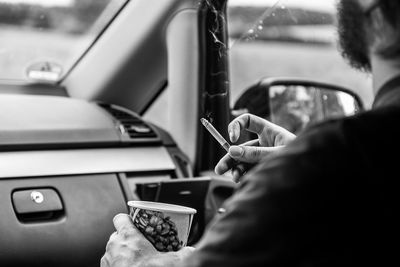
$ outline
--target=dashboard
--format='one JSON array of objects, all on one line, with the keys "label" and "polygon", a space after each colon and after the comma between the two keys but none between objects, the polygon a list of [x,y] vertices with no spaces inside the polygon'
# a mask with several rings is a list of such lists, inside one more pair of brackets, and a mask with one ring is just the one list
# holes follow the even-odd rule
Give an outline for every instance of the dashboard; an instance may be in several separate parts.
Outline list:
[{"label": "dashboard", "polygon": [[[190,206],[198,210],[189,239],[189,245],[198,241],[205,227],[206,222],[211,220],[224,199],[232,193],[234,187],[224,179],[209,177],[193,177],[192,168],[187,156],[182,152],[168,133],[143,119],[135,113],[122,107],[106,103],[99,103],[59,96],[21,95],[0,95],[0,212],[2,216],[0,222],[1,240],[0,261],[2,266],[98,266],[100,259],[104,252],[106,242],[113,231],[112,218],[118,213],[127,213],[127,201],[138,199],[165,202]],[[223,194],[219,194],[221,185],[225,188]],[[216,197],[207,197],[215,191]]]}]

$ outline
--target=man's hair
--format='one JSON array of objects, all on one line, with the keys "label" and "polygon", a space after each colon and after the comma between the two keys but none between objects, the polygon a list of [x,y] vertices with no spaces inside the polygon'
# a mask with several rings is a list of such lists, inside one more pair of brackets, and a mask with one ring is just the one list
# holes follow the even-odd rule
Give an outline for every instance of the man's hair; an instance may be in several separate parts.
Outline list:
[{"label": "man's hair", "polygon": [[366,27],[367,27],[366,31],[371,33],[369,37],[372,47],[376,53],[383,57],[388,58],[400,56],[400,0],[380,0],[378,7],[371,11],[367,20]]}]

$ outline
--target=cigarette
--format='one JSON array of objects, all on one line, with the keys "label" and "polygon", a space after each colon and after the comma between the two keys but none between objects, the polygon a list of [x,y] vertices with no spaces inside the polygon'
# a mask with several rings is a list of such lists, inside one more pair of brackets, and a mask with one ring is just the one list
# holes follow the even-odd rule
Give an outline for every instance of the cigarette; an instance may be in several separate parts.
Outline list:
[{"label": "cigarette", "polygon": [[203,118],[201,118],[201,122],[210,133],[219,143],[228,153],[230,145],[229,144],[221,135],[213,126],[212,124],[205,119]]}]

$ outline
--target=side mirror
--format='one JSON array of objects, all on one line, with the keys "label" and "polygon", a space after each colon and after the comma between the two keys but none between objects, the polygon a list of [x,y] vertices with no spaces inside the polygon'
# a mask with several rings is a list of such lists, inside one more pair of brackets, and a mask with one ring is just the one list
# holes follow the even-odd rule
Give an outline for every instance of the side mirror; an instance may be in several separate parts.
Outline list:
[{"label": "side mirror", "polygon": [[297,133],[309,125],[318,122],[328,119],[354,115],[364,110],[363,103],[357,94],[346,88],[326,83],[304,79],[292,78],[266,78],[246,90],[235,103],[232,113],[234,117],[238,116],[243,113],[250,113],[264,118],[276,124],[281,126],[294,133]]}]

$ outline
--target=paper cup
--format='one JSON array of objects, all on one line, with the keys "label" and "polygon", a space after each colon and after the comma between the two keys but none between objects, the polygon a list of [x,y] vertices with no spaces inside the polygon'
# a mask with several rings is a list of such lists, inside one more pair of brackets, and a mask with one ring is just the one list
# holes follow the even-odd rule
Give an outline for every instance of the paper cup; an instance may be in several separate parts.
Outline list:
[{"label": "paper cup", "polygon": [[129,201],[128,205],[130,208],[130,216],[134,224],[142,233],[154,246],[159,251],[167,252],[170,251],[177,251],[183,247],[186,246],[194,214],[197,213],[195,209],[183,206],[157,202],[141,201]]}]

